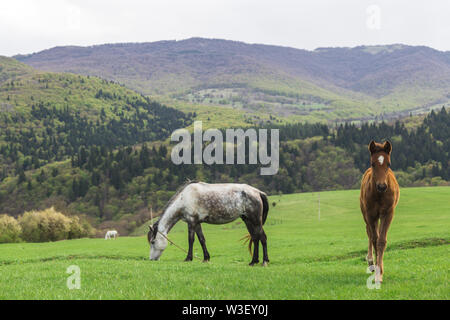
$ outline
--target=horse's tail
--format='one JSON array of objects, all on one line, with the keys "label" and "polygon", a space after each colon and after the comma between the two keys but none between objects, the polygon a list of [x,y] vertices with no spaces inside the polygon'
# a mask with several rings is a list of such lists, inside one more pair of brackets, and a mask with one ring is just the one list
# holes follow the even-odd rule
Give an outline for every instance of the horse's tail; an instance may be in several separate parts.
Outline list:
[{"label": "horse's tail", "polygon": [[262,199],[263,207],[262,224],[264,225],[267,218],[268,212],[269,210],[269,206],[267,196],[265,193],[260,193],[261,199]]},{"label": "horse's tail", "polygon": [[[265,193],[260,193],[260,195],[262,202],[263,206],[262,219],[262,225],[264,225],[266,221],[268,215],[269,207],[267,196]],[[251,240],[251,236],[252,235],[248,234],[242,238],[240,239],[243,240],[245,239],[244,245],[247,241],[248,243],[249,241],[248,248],[250,255],[252,255],[252,249],[253,241]]]}]

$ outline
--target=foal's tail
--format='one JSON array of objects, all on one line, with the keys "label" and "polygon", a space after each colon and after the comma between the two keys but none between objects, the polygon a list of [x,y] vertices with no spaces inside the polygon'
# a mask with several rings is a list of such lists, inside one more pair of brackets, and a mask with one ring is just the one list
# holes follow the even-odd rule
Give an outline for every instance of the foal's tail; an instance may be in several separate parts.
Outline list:
[{"label": "foal's tail", "polygon": [[[264,225],[266,221],[268,215],[269,207],[267,196],[265,193],[260,193],[260,196],[263,204],[262,221],[262,225]],[[248,234],[242,238],[240,239],[243,240],[245,239],[244,244],[249,241],[248,248],[251,256],[252,254],[252,248],[253,242],[250,234]]]}]

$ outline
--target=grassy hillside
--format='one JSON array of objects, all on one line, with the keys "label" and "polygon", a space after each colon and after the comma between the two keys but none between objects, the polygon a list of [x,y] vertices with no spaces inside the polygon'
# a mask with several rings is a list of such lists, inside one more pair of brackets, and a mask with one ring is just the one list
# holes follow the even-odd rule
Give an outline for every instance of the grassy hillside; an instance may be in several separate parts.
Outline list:
[{"label": "grassy hillside", "polygon": [[69,74],[63,74],[43,72],[34,69],[13,59],[5,57],[0,57],[0,72],[1,82],[0,101],[4,104],[10,104],[12,109],[25,113],[29,113],[33,104],[42,101],[46,104],[51,104],[60,109],[67,105],[80,108],[80,111],[84,111],[88,113],[92,116],[100,114],[100,109],[117,103],[119,99],[115,99],[110,102],[107,102],[95,96],[100,89],[107,91],[107,89],[119,96],[123,96],[130,95],[129,98],[142,99],[138,94],[117,84],[94,77],[86,77]]},{"label": "grassy hillside", "polygon": [[450,61],[448,53],[421,46],[392,45],[380,46],[363,46],[352,48],[322,48],[312,51],[284,47],[254,44],[214,39],[194,38],[180,41],[163,41],[148,43],[107,44],[88,47],[57,47],[33,54],[17,56],[19,60],[42,70],[65,71],[89,75],[96,75],[122,83],[145,94],[169,96],[186,103],[216,106],[228,106],[243,111],[317,121],[344,120],[368,120],[382,115],[385,119],[407,114],[412,111],[426,112],[435,104],[449,103],[448,90],[450,83]]},{"label": "grassy hillside", "polygon": [[14,59],[9,58],[1,56],[0,57],[0,84],[5,81],[28,74],[33,72],[33,68]]},{"label": "grassy hillside", "polygon": [[[250,259],[247,249],[239,240],[247,231],[241,221],[219,226],[203,225],[211,260],[208,264],[195,259],[190,263],[184,263],[185,253],[169,245],[159,262],[148,262],[149,247],[145,237],[122,237],[115,241],[106,241],[102,239],[86,239],[35,244],[0,244],[0,299],[448,299],[448,262],[450,195],[450,187],[406,188],[401,190],[401,198],[388,237],[388,244],[384,259],[385,269],[384,281],[380,290],[369,290],[366,286],[367,278],[365,256],[367,249],[367,238],[360,210],[357,190],[326,192],[320,193],[320,221],[318,217],[318,193],[295,194],[269,197],[271,205],[265,228],[267,234],[270,263],[267,268],[246,266]],[[66,286],[67,276],[66,269],[72,265],[79,266],[81,271],[81,290],[69,290]],[[180,221],[169,234],[171,240],[186,249],[187,227]],[[201,249],[197,240],[194,247],[195,256],[201,257]]]},{"label": "grassy hillside", "polygon": [[[101,110],[105,110],[105,118],[119,119],[117,113],[122,112],[124,117],[131,117],[137,112],[136,107],[133,108],[132,103],[144,104],[147,100],[142,95],[113,82],[94,77],[88,77],[65,73],[53,73],[38,71],[13,59],[5,57],[0,57],[0,106],[11,114],[19,114],[27,117],[31,112],[33,106],[37,107],[40,102],[45,106],[59,110],[66,107],[74,109],[89,120],[97,120],[100,116]],[[9,114],[3,113],[3,118]]]},{"label": "grassy hillside", "polygon": [[191,124],[190,117],[179,111],[162,105],[118,84],[102,79],[71,74],[62,74],[37,71],[10,58],[0,57],[0,120],[0,163],[3,167],[2,178],[14,170],[18,171],[38,168],[47,163],[64,160],[93,145],[111,148],[127,145],[133,145],[140,142],[166,139],[173,130]]}]

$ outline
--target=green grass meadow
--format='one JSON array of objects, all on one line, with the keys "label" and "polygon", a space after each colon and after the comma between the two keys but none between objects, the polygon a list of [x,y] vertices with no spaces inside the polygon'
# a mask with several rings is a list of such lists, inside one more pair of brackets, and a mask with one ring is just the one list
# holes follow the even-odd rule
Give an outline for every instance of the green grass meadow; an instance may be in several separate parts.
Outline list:
[{"label": "green grass meadow", "polygon": [[[0,299],[450,299],[450,290],[448,280],[450,260],[449,250],[450,236],[450,187],[402,188],[400,201],[388,237],[388,247],[384,258],[385,270],[384,281],[380,289],[368,289],[365,257],[368,243],[362,216],[359,209],[359,190],[320,192],[320,221],[318,213],[318,193],[295,194],[270,197],[270,209],[265,228],[267,234],[270,263],[266,268],[259,266],[249,267],[250,256],[247,249],[239,239],[247,234],[242,221],[220,226],[202,225],[211,257],[209,264],[195,258],[193,262],[183,262],[185,253],[170,244],[159,261],[148,261],[149,246],[145,237],[124,237],[109,241],[102,239],[85,239],[44,243],[0,244]],[[182,247],[187,249],[187,225],[180,221],[169,234],[169,238]],[[81,288],[69,290],[65,283],[69,275],[66,271],[73,264],[81,269]],[[201,248],[197,238],[193,250],[197,257],[202,258]]]}]

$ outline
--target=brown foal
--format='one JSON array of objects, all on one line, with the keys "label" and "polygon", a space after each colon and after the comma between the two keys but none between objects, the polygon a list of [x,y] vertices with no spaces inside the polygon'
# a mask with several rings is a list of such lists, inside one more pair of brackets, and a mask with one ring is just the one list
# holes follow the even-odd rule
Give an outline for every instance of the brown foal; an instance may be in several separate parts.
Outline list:
[{"label": "brown foal", "polygon": [[[371,271],[376,271],[375,281],[382,282],[383,278],[383,256],[387,242],[387,232],[394,216],[394,211],[399,199],[399,186],[393,172],[390,168],[390,156],[392,149],[392,144],[388,141],[382,144],[371,141],[369,145],[369,149],[371,157],[371,167],[364,173],[361,184],[360,201],[360,206],[366,225],[366,229],[369,240],[367,259]],[[375,249],[376,261],[376,269],[374,266],[373,249]]]}]

